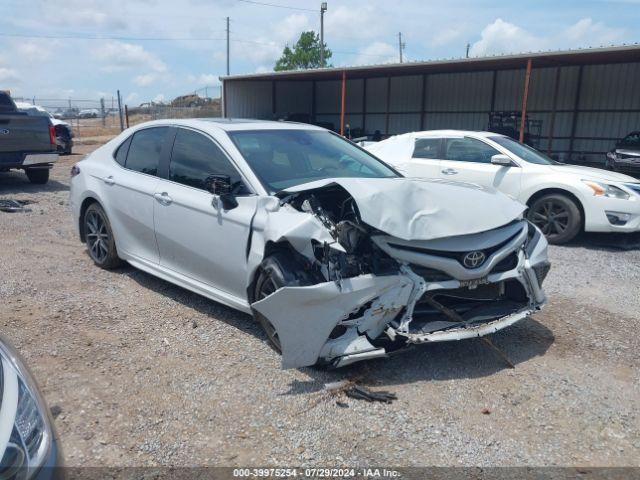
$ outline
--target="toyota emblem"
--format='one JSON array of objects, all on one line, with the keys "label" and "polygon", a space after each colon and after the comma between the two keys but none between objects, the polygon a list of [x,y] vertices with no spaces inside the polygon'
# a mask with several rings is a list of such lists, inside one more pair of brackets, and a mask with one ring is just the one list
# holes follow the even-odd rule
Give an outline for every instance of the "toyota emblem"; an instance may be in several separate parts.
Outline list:
[{"label": "toyota emblem", "polygon": [[485,254],[481,251],[473,251],[466,254],[463,259],[463,263],[465,267],[470,268],[476,268],[483,264],[486,258]]}]

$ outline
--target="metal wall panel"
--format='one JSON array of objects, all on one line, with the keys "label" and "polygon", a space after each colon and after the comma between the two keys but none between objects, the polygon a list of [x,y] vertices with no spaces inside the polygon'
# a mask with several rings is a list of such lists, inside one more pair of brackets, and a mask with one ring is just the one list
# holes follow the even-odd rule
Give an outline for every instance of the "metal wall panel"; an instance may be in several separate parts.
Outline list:
[{"label": "metal wall panel", "polygon": [[496,86],[495,111],[520,111],[522,107],[522,98],[525,75],[525,68],[517,70],[497,71]]},{"label": "metal wall panel", "polygon": [[398,114],[389,114],[389,134],[398,134],[416,131],[420,131],[420,114],[416,113],[415,114],[403,113]]},{"label": "metal wall panel", "polygon": [[491,103],[491,93],[493,81],[493,72],[471,72],[467,73],[433,74],[427,77],[427,86],[425,98],[425,111],[444,111],[448,112],[461,111],[489,111]]},{"label": "metal wall panel", "polygon": [[640,63],[625,63],[623,64],[597,65],[585,66],[583,70],[582,87],[579,109],[640,109],[640,70]]},{"label": "metal wall panel", "polygon": [[367,112],[376,113],[382,113],[386,111],[387,105],[387,78],[373,78],[367,79],[366,108]]},{"label": "metal wall panel", "polygon": [[[341,81],[318,81],[316,84],[316,113],[339,113],[341,109]],[[363,79],[347,79],[346,84],[345,107],[346,112],[362,112],[363,88]]]},{"label": "metal wall panel", "polygon": [[270,81],[238,81],[238,82],[225,82],[226,108],[225,116],[236,118],[253,118],[268,119],[272,118],[272,85]]},{"label": "metal wall panel", "polygon": [[312,91],[313,83],[310,81],[278,81],[275,83],[276,89],[276,111],[278,116],[294,113],[301,113],[312,114]]},{"label": "metal wall panel", "polygon": [[424,130],[445,129],[478,130],[486,130],[488,118],[486,113],[426,113],[424,120]]},{"label": "metal wall panel", "polygon": [[390,101],[389,109],[393,112],[417,112],[421,111],[421,103],[423,78],[420,74],[416,76],[391,77],[390,92]]},{"label": "metal wall panel", "polygon": [[386,114],[374,114],[366,113],[366,132],[371,134],[379,130],[381,133],[385,133],[386,123]]}]

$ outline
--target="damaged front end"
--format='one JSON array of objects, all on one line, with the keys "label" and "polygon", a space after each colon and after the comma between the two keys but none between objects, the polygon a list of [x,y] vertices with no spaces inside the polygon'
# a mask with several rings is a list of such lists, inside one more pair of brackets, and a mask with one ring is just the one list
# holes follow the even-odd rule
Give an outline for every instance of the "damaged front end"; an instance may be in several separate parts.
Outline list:
[{"label": "damaged front end", "polygon": [[[539,309],[547,301],[541,285],[549,269],[546,241],[537,228],[522,219],[522,206],[502,196],[475,187],[400,179],[337,179],[330,182],[279,194],[279,204],[255,216],[249,263],[257,266],[269,245],[284,243],[293,250],[292,255],[302,255],[318,281],[311,285],[284,286],[268,296],[252,303],[252,309],[268,319],[278,333],[284,369],[321,363],[340,367],[357,361],[384,356],[413,344],[464,339],[493,333],[522,319]],[[469,205],[464,211],[459,206],[460,198]],[[483,210],[485,219],[477,218]]]}]

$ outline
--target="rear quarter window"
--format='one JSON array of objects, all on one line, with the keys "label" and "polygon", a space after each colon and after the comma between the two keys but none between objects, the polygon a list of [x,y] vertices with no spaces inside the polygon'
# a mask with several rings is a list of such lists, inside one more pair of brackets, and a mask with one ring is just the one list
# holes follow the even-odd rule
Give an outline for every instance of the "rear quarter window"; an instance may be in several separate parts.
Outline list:
[{"label": "rear quarter window", "polygon": [[132,138],[131,135],[126,141],[119,146],[114,154],[114,158],[120,165],[124,167],[126,162],[127,155]]},{"label": "rear quarter window", "polygon": [[165,137],[169,127],[154,127],[144,129],[137,132],[133,135],[127,154],[125,166],[128,169],[154,176],[158,176],[158,168],[159,164]]}]

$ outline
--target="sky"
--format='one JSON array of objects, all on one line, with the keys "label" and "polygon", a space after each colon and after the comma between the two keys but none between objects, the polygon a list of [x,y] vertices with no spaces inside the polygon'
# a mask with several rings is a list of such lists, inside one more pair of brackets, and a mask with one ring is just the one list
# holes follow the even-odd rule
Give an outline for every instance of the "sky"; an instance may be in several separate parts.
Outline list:
[{"label": "sky", "polygon": [[[226,72],[226,16],[230,17],[230,74],[240,74],[270,71],[285,45],[293,45],[303,30],[319,30],[319,0],[0,0],[0,89],[10,89],[13,95],[31,98],[90,99],[111,98],[118,88],[127,104],[134,105],[149,101],[166,101],[180,95],[208,87],[206,93],[215,95],[220,84],[218,78]],[[405,61],[414,61],[464,57],[467,43],[472,57],[500,54],[587,47],[639,42],[640,0],[539,0],[535,1],[433,0],[327,0],[328,9],[325,15],[325,41],[334,54],[329,63],[339,66],[398,62],[398,32],[403,34]]]}]

